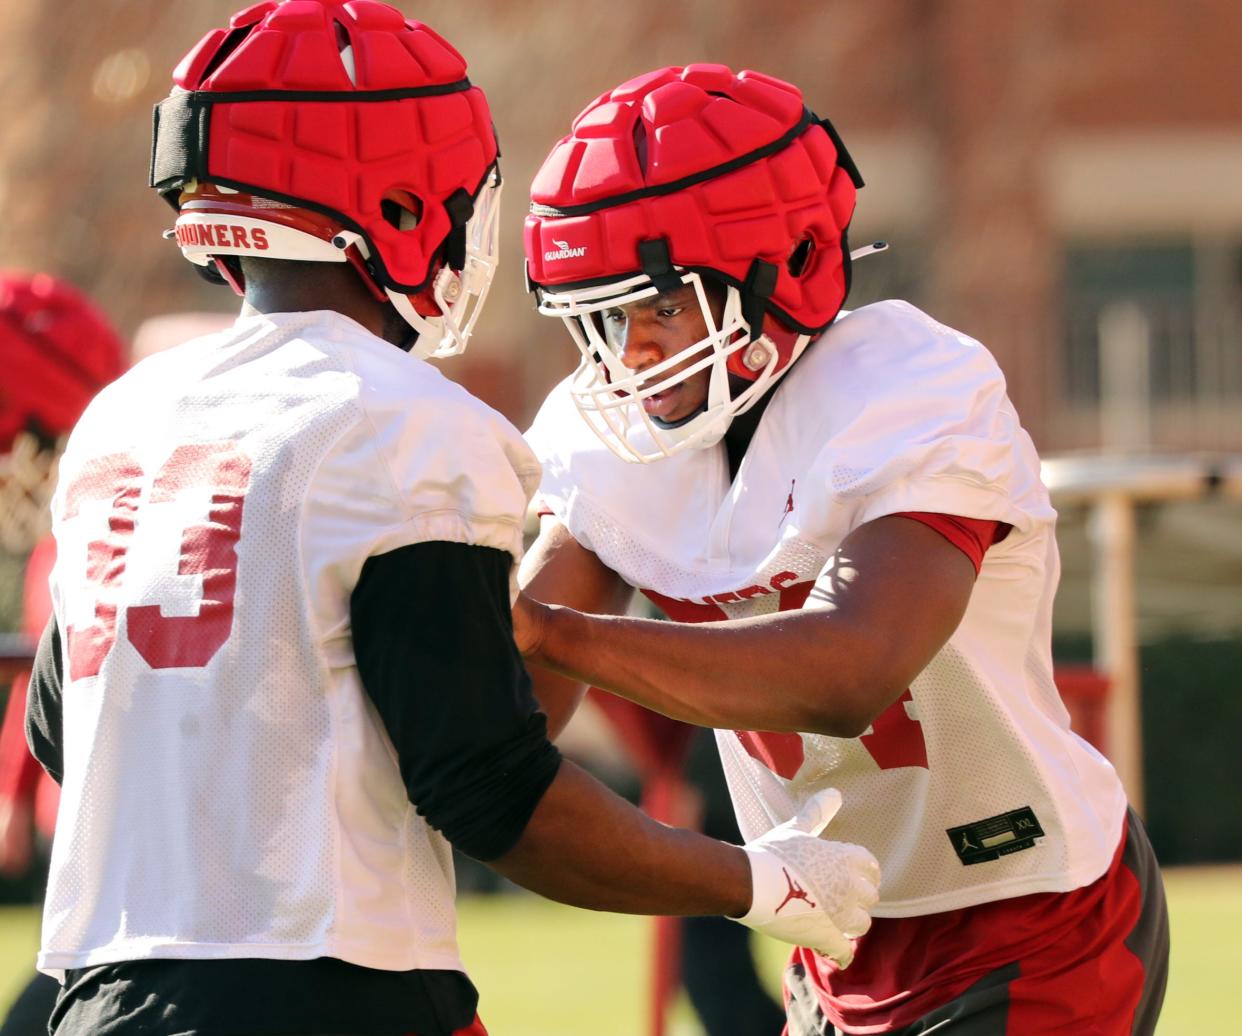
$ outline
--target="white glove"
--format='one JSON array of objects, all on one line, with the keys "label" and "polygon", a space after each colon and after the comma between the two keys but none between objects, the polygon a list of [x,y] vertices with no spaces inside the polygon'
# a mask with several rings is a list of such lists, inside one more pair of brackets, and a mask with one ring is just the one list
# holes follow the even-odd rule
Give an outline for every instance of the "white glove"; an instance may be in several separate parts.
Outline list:
[{"label": "white glove", "polygon": [[751,866],[753,891],[752,906],[746,915],[735,920],[774,938],[810,948],[835,960],[844,969],[854,959],[852,939],[862,936],[872,924],[868,910],[877,901],[881,870],[869,850],[854,844],[822,840],[819,835],[842,805],[841,793],[830,787],[811,797],[795,817],[744,846]]}]

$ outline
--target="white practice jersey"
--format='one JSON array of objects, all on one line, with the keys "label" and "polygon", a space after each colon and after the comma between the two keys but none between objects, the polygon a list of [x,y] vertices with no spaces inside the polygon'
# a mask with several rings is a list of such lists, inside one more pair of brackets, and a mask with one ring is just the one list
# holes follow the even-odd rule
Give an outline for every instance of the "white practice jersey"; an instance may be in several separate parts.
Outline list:
[{"label": "white practice jersey", "polygon": [[545,467],[540,497],[579,542],[676,620],[703,622],[805,607],[813,584],[842,540],[864,522],[897,512],[928,512],[1008,523],[1013,531],[987,552],[964,619],[948,643],[906,693],[859,738],[720,731],[716,732],[742,835],[749,840],[790,817],[811,792],[828,784],[841,789],[845,803],[828,836],[865,845],[878,856],[884,876],[877,916],[916,916],[1029,893],[1077,889],[1105,873],[1122,834],[1125,796],[1110,763],[1073,733],[1053,681],[1050,654],[1051,609],[1059,572],[1052,507],[1040,479],[1038,457],[1006,395],[1003,376],[986,348],[902,302],[883,302],[843,315],[803,356],[778,387],[731,484],[723,444],[642,465],[621,462],[599,441],[575,410],[564,383],[552,392],[527,436]]},{"label": "white practice jersey", "polygon": [[521,519],[538,479],[538,463],[510,423],[436,371],[334,312],[257,316],[142,362],[94,401],[69,440],[53,505],[58,557],[51,584],[63,651],[64,778],[38,966],[49,971],[148,957],[308,959],[329,956],[376,969],[462,969],[455,937],[454,880],[449,844],[414,812],[398,769],[394,749],[359,681],[351,644],[350,597],[367,557],[426,540],[454,541],[521,554]]}]

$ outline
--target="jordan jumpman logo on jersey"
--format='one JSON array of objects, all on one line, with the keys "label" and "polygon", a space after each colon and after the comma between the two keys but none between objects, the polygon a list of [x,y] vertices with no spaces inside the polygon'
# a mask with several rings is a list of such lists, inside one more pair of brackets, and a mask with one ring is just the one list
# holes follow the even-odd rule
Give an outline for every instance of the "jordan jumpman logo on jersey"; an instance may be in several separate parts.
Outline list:
[{"label": "jordan jumpman logo on jersey", "polygon": [[791,479],[791,483],[789,492],[778,528],[782,526],[787,517],[792,513],[794,506],[793,491],[796,483],[796,479]]},{"label": "jordan jumpman logo on jersey", "polygon": [[781,867],[786,878],[789,890],[784,900],[773,913],[777,914],[792,900],[803,900],[809,908],[815,908],[816,904],[809,897],[807,891],[791,878],[787,868]]}]

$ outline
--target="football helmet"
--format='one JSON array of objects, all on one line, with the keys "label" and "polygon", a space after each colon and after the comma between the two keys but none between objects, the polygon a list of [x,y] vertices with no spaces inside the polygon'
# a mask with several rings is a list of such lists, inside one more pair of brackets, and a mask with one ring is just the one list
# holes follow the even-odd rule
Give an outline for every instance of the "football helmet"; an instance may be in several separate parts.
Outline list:
[{"label": "football helmet", "polygon": [[[590,103],[552,150],[533,181],[524,234],[527,279],[542,314],[563,317],[583,357],[570,383],[575,405],[606,445],[625,460],[645,462],[718,442],[734,417],[754,405],[840,311],[850,284],[850,258],[847,233],[862,178],[832,125],[809,112],[797,87],[761,73],[701,64],[662,68],[627,82]],[[600,313],[683,285],[693,285],[709,334],[644,371],[629,369],[601,331]],[[707,399],[703,410],[673,425],[646,414],[641,402],[710,367]],[[719,321],[711,311],[704,280],[724,287],[724,305]]]},{"label": "football helmet", "polygon": [[75,288],[47,274],[28,275],[3,271],[0,275],[0,364],[8,374],[0,387],[0,454],[9,450],[20,433],[30,433],[46,446],[68,433],[95,394],[124,371],[126,350],[122,341],[96,306]]},{"label": "football helmet", "polygon": [[390,301],[419,336],[414,350],[421,355],[454,355],[464,349],[496,269],[500,186],[497,143],[485,95],[467,79],[463,57],[433,30],[378,0],[266,0],[233,15],[228,28],[210,31],[176,66],[171,96],[156,106],[150,184],[179,212],[173,235],[186,258],[244,291],[236,256],[351,263],[378,299]]},{"label": "football helmet", "polygon": [[61,444],[95,394],[123,372],[127,348],[103,315],[85,296],[67,284],[48,275],[0,272],[0,365],[7,373],[0,383],[0,548],[16,554],[25,554],[48,531],[51,501]]}]

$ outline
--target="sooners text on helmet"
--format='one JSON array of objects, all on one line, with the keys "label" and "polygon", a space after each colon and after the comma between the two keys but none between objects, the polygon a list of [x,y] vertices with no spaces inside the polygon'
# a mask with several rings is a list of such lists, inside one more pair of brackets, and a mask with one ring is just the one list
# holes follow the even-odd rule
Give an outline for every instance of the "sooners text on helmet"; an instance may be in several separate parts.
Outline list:
[{"label": "sooners text on helmet", "polygon": [[232,225],[204,223],[183,223],[176,226],[175,230],[176,240],[180,246],[219,247],[231,247],[252,249],[256,251],[265,251],[270,247],[266,231],[262,228],[246,228]]}]

